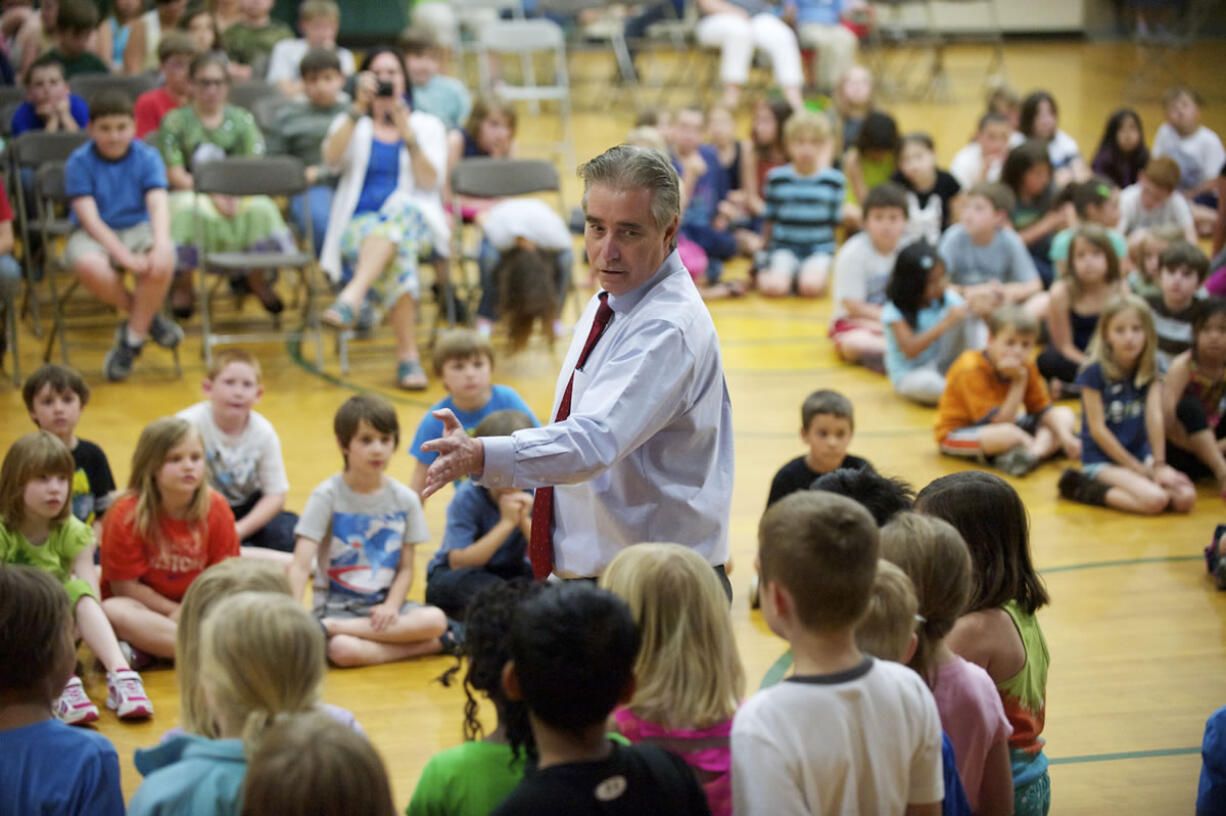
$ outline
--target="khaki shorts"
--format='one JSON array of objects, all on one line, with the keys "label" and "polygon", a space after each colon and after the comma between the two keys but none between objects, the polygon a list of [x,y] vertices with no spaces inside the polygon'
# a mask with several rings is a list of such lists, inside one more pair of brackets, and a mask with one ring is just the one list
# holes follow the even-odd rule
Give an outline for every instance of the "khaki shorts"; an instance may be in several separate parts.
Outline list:
[{"label": "khaki shorts", "polygon": [[[65,261],[68,267],[72,268],[80,258],[90,254],[108,255],[106,249],[83,229],[77,229],[68,239],[65,254]],[[126,229],[116,231],[116,235],[127,249],[135,254],[144,254],[153,249],[154,239],[150,222],[145,221]]]}]

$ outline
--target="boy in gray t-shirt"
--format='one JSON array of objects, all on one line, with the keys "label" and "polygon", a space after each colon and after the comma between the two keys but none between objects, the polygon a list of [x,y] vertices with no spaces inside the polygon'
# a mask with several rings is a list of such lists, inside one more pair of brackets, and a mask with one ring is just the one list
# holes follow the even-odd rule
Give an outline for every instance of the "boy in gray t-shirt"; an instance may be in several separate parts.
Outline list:
[{"label": "boy in gray t-shirt", "polygon": [[[1013,198],[1012,191],[998,183],[979,183],[967,192],[959,223],[951,225],[942,236],[938,250],[947,270],[952,288],[964,297],[971,312],[982,321],[999,307],[1008,304],[1022,305],[1027,312],[1039,319],[1045,315],[1048,299],[1033,260],[1020,237],[1007,225]],[[986,326],[982,337],[986,343]]]},{"label": "boy in gray t-shirt", "polygon": [[328,658],[339,666],[354,666],[384,663],[458,649],[458,629],[438,608],[404,600],[412,583],[415,545],[430,540],[418,495],[384,473],[399,444],[399,425],[393,406],[374,395],[358,395],[344,402],[334,418],[334,431],[345,462],[345,470],[327,479],[311,493],[295,531],[297,542],[288,577],[295,597],[303,595],[313,561],[317,561],[312,606],[328,638]]}]

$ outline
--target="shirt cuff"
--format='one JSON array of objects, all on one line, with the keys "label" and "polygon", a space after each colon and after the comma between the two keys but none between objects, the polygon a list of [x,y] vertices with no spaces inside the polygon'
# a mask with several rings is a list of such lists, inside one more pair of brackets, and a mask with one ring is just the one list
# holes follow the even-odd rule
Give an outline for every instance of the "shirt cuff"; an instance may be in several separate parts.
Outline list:
[{"label": "shirt cuff", "polygon": [[511,487],[515,466],[515,443],[512,436],[503,436],[499,437],[485,437],[481,439],[484,449],[484,471],[475,481],[487,488]]}]

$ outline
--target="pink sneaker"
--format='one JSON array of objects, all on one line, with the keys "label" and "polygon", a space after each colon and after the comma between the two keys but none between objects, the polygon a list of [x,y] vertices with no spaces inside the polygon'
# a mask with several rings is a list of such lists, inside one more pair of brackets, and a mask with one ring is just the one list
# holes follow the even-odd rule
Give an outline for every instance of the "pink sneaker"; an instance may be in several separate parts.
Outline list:
[{"label": "pink sneaker", "polygon": [[153,706],[146,694],[139,674],[131,669],[120,669],[112,673],[108,673],[108,690],[107,707],[116,711],[117,716],[122,719],[143,719],[153,715]]},{"label": "pink sneaker", "polygon": [[95,721],[99,716],[98,709],[90,700],[84,691],[82,683],[78,676],[74,675],[66,685],[55,705],[55,714],[61,721],[71,725],[80,725]]}]

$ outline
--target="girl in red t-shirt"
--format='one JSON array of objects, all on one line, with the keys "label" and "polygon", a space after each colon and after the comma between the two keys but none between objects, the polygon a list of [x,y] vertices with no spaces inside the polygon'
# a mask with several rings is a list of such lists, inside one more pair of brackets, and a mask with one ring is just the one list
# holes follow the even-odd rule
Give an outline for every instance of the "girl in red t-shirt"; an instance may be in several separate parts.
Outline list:
[{"label": "girl in red t-shirt", "polygon": [[133,456],[128,491],[114,503],[104,518],[101,548],[103,607],[118,636],[136,651],[167,658],[174,657],[176,629],[181,598],[195,577],[208,566],[240,553],[233,514],[224,498],[207,485],[203,444],[192,424],[178,417],[163,417],[144,428]]}]

